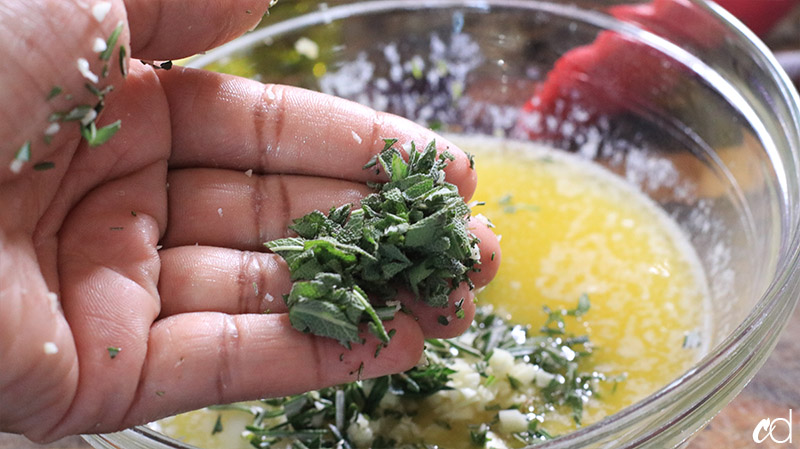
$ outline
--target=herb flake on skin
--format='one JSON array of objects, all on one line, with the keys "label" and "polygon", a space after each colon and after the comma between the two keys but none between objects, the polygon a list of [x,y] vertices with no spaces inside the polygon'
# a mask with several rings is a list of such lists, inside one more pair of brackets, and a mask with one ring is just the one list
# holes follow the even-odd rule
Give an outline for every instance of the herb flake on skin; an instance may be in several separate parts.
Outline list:
[{"label": "herb flake on skin", "polygon": [[59,86],[54,86],[49,93],[46,99],[49,101],[53,99],[59,95],[63,92],[63,89]]},{"label": "herb flake on skin", "polygon": [[120,353],[121,349],[120,347],[113,347],[109,346],[107,349],[110,359],[115,359],[119,353]]},{"label": "herb flake on skin", "polygon": [[290,293],[285,297],[292,325],[301,331],[336,339],[345,346],[361,341],[358,331],[360,323],[366,323],[369,330],[386,344],[389,338],[377,311],[368,298],[374,298],[382,311],[386,301],[394,298],[401,287],[432,307],[447,307],[450,293],[462,283],[472,284],[468,276],[479,261],[478,239],[467,229],[470,210],[459,194],[456,186],[445,181],[444,168],[454,158],[447,152],[437,155],[434,141],[419,152],[412,141],[407,162],[395,146],[397,139],[388,139],[382,152],[371,159],[363,168],[383,170],[389,178],[389,182],[368,184],[376,191],[363,199],[358,209],[348,205],[333,208],[326,214],[316,210],[294,221],[290,228],[299,236],[266,242],[266,247],[286,260],[294,284]]},{"label": "herb flake on skin", "polygon": [[98,129],[94,121],[92,121],[86,126],[81,126],[81,131],[82,135],[89,145],[89,146],[94,147],[99,146],[105,143],[113,137],[118,132],[121,127],[121,120],[117,120],[117,121]]},{"label": "herb flake on skin", "polygon": [[44,161],[36,164],[33,167],[35,171],[46,171],[55,168],[55,163],[50,161]]},{"label": "herb flake on skin", "polygon": [[99,59],[104,61],[108,61],[111,57],[124,26],[124,24],[120,22],[111,33],[106,42],[106,47],[103,51],[99,53]]}]

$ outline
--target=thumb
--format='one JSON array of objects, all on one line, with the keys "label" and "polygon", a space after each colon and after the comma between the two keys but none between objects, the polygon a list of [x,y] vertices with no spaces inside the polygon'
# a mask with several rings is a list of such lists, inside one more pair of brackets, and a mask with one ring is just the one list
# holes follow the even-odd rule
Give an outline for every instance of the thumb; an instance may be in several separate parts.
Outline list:
[{"label": "thumb", "polygon": [[256,26],[275,0],[125,0],[131,28],[131,43],[133,56],[140,59],[159,60],[184,58],[211,49],[235,38]]}]

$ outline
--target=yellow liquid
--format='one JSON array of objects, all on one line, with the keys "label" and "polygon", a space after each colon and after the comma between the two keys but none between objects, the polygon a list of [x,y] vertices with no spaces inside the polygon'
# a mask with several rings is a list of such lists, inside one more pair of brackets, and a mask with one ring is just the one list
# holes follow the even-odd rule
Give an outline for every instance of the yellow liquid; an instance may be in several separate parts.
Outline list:
[{"label": "yellow liquid", "polygon": [[675,223],[645,197],[621,180],[588,162],[519,144],[494,144],[497,150],[488,152],[466,140],[461,147],[475,154],[479,180],[475,200],[487,203],[473,210],[490,218],[501,238],[502,259],[497,277],[479,296],[479,300],[506,310],[515,322],[540,324],[546,317],[542,308],[573,308],[581,294],[588,294],[592,307],[581,323],[595,348],[591,368],[613,376],[625,374],[626,380],[603,392],[601,400],[591,401],[585,409],[584,426],[614,413],[654,392],[683,373],[705,353],[705,347],[684,347],[685,337],[707,343],[710,333],[704,320],[708,300],[707,285],[697,257]]},{"label": "yellow liquid", "polygon": [[[647,396],[679,376],[702,356],[706,349],[697,345],[684,346],[686,336],[696,335],[702,343],[710,333],[703,319],[708,298],[704,276],[694,253],[674,223],[650,201],[622,181],[593,164],[528,145],[485,139],[458,140],[460,147],[475,155],[479,181],[474,200],[487,203],[472,210],[489,218],[501,239],[502,261],[496,279],[479,294],[479,303],[491,304],[509,315],[512,322],[531,323],[535,330],[547,319],[543,307],[573,309],[582,293],[590,296],[591,308],[586,316],[568,323],[570,333],[588,335],[596,351],[583,371],[600,371],[610,376],[625,375],[624,382],[602,384],[599,396],[585,404],[582,425],[589,425]],[[403,433],[398,425],[389,426],[392,431],[407,434],[411,442],[422,440],[443,448],[470,447],[467,425],[491,420],[496,412],[486,411],[484,405],[464,405],[428,397],[419,407],[418,425]],[[211,436],[210,432],[220,411],[198,411],[160,422],[163,432],[201,447],[217,448],[250,447],[239,435],[250,416],[242,412],[221,412],[224,433]],[[562,434],[575,428],[567,408],[547,413],[543,428],[554,434]],[[435,423],[443,410],[455,410],[473,408],[463,419],[452,421],[450,431]],[[519,443],[507,441],[509,447],[520,447]]]}]

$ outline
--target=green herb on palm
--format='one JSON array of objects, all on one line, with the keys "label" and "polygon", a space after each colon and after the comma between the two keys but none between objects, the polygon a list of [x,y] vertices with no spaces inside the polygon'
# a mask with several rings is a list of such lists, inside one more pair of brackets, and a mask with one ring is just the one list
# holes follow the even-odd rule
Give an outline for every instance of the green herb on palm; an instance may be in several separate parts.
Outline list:
[{"label": "green herb on palm", "polygon": [[[437,155],[434,141],[419,152],[412,142],[407,162],[396,147],[397,139],[387,139],[383,150],[365,165],[365,169],[383,170],[389,178],[389,182],[368,184],[376,191],[362,200],[359,208],[348,205],[332,208],[327,215],[317,210],[294,221],[290,228],[298,236],[266,242],[265,246],[285,259],[294,282],[291,292],[285,297],[292,325],[301,331],[336,339],[346,347],[360,340],[358,326],[366,322],[370,331],[385,343],[390,339],[380,319],[390,319],[394,313],[386,313],[385,301],[395,298],[398,289],[406,289],[431,307],[446,307],[450,292],[463,282],[473,287],[468,276],[479,260],[478,240],[468,229],[469,208],[459,194],[456,186],[445,181],[444,169],[453,156],[446,152]],[[378,303],[378,312],[367,297]]]}]

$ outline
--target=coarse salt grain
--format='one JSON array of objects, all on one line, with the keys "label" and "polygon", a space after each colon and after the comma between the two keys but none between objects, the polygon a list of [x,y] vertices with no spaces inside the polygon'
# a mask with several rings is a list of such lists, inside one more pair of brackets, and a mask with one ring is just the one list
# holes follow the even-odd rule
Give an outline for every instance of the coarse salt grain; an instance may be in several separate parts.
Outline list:
[{"label": "coarse salt grain", "polygon": [[221,218],[223,215],[223,210],[222,208],[218,208],[217,211],[218,214]]},{"label": "coarse salt grain", "polygon": [[83,76],[87,79],[93,83],[97,83],[99,80],[98,76],[91,71],[89,63],[85,58],[77,58],[77,67],[81,74]]},{"label": "coarse salt grain", "polygon": [[248,170],[243,173],[249,178],[250,176],[251,178],[253,174],[253,170],[252,169],[248,169]]},{"label": "coarse salt grain", "polygon": [[56,122],[54,122],[49,125],[44,132],[44,135],[48,136],[52,136],[54,135],[60,131],[60,124]]},{"label": "coarse salt grain", "polygon": [[26,161],[18,159],[14,159],[10,164],[9,167],[10,171],[16,174],[20,173]]},{"label": "coarse salt grain", "polygon": [[110,10],[112,6],[111,2],[101,1],[93,5],[92,10],[92,14],[98,23],[102,22],[106,17]]},{"label": "coarse salt grain", "polygon": [[99,38],[95,38],[93,45],[93,52],[98,53],[104,52],[104,51],[108,49],[106,41],[104,39],[97,37]]},{"label": "coarse salt grain", "polygon": [[359,144],[361,144],[363,140],[360,135],[355,132],[356,131],[351,130],[351,134],[354,140]]},{"label": "coarse salt grain", "polygon": [[58,298],[57,294],[53,292],[47,292],[46,296],[48,300],[51,312],[55,314],[56,313],[57,313],[59,309],[59,305]]},{"label": "coarse salt grain", "polygon": [[45,354],[50,355],[55,354],[59,352],[59,349],[55,343],[51,342],[45,342],[43,345],[43,349]]},{"label": "coarse salt grain", "polygon": [[97,118],[97,114],[96,110],[92,109],[89,109],[86,113],[81,119],[80,121],[82,125],[87,126],[91,123]]}]

